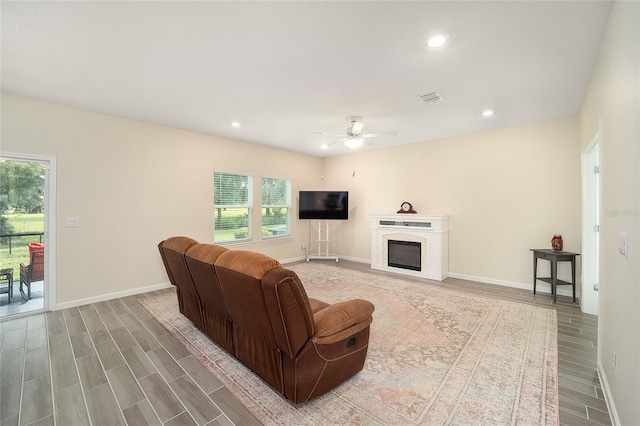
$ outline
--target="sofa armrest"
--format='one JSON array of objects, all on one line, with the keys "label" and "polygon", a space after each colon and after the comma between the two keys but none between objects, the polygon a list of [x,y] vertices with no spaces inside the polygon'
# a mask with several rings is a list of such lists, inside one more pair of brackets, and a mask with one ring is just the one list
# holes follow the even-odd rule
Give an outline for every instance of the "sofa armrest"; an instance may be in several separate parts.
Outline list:
[{"label": "sofa armrest", "polygon": [[354,299],[349,301],[329,305],[314,314],[315,335],[314,341],[319,344],[331,344],[348,337],[367,327],[372,321],[372,314],[374,311],[374,306],[371,302],[360,299]]}]

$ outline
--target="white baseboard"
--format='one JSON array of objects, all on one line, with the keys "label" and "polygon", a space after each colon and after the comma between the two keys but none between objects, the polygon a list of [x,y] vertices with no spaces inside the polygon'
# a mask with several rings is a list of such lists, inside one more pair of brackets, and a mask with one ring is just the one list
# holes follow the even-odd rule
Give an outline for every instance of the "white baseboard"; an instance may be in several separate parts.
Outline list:
[{"label": "white baseboard", "polygon": [[[337,257],[338,261],[342,259],[361,263],[371,264],[369,259],[365,259],[346,256],[337,255],[329,254],[329,256],[327,259],[313,258],[309,261],[318,260],[331,260],[335,262],[335,257]],[[306,260],[307,259],[303,256],[293,258],[280,260],[280,263],[284,265],[300,261]],[[310,256],[314,256],[313,254]]]},{"label": "white baseboard", "polygon": [[[450,272],[448,277],[453,278],[466,280],[509,287],[533,291],[533,283],[521,283],[475,276]],[[557,291],[558,295],[568,296],[571,297],[572,293],[570,286],[558,286]],[[551,286],[538,283],[535,292],[551,294]],[[579,296],[578,291],[575,297]],[[576,284],[576,291],[578,288]]]},{"label": "white baseboard", "polygon": [[75,300],[57,304],[51,307],[51,310],[60,310],[100,302],[117,298],[129,296],[162,289],[170,288],[172,285],[169,283],[163,283],[150,286],[137,288],[123,291],[106,294],[88,298]]},{"label": "white baseboard", "polygon": [[306,260],[304,256],[299,256],[292,258],[279,260],[279,262],[283,265],[284,265]]},{"label": "white baseboard", "polygon": [[617,412],[613,398],[611,394],[610,389],[602,364],[599,361],[597,364],[597,371],[601,386],[603,391],[604,397],[611,419],[613,426],[620,426],[621,424]]},{"label": "white baseboard", "polygon": [[352,261],[360,263],[372,264],[370,259],[364,259],[355,257],[347,256],[339,256],[339,259],[343,259],[345,260]]},{"label": "white baseboard", "polygon": [[[447,277],[485,283],[526,290],[533,290],[533,283],[522,283],[496,279],[449,272]],[[537,284],[536,292],[540,293],[551,294],[551,288],[550,284],[540,283]],[[336,256],[341,259],[362,263],[371,264],[371,260],[367,259],[348,256]],[[571,297],[572,293],[570,286],[558,286],[558,295],[568,296]],[[294,258],[281,260],[281,264],[287,264],[305,260],[304,256]],[[576,297],[579,298],[579,286],[576,284]]]}]

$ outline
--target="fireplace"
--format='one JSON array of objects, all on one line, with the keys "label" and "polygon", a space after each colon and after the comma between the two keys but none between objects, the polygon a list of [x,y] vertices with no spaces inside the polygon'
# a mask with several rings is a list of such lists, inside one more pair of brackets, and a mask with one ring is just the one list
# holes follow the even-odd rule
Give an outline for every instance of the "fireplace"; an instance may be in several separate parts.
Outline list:
[{"label": "fireplace", "polygon": [[396,273],[441,281],[448,276],[448,227],[449,217],[441,215],[405,214],[391,214],[387,215],[371,215],[371,268]]},{"label": "fireplace", "polygon": [[421,248],[422,244],[419,242],[392,240],[388,240],[388,259],[387,266],[417,271],[421,271]]}]

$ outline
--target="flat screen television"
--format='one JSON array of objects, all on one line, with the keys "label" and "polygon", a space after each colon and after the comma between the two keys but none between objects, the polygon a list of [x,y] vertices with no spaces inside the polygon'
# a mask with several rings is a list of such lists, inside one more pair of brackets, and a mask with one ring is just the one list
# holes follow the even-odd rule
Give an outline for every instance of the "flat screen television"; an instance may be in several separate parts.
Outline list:
[{"label": "flat screen television", "polygon": [[349,195],[348,191],[299,191],[299,219],[326,220],[347,220],[349,207]]}]

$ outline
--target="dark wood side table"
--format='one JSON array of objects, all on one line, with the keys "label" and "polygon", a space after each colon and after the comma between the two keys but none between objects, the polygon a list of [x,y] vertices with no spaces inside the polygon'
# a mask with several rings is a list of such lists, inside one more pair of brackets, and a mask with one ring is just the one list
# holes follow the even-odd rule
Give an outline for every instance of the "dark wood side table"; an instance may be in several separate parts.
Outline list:
[{"label": "dark wood side table", "polygon": [[[557,290],[557,285],[571,285],[573,292],[573,303],[576,302],[575,258],[580,254],[563,251],[555,251],[551,249],[530,249],[533,253],[533,293],[536,294],[536,281],[540,280],[551,284],[551,291],[554,297],[552,302],[556,304]],[[569,282],[557,279],[557,263],[561,261],[571,261],[571,282]],[[537,263],[538,259],[550,260],[551,272],[550,277],[537,277]]]}]

